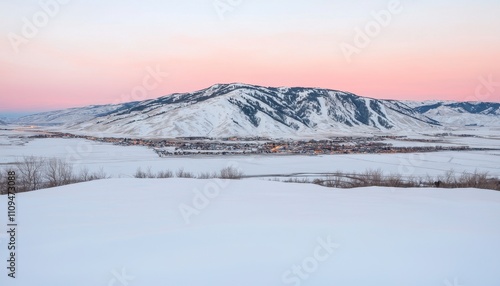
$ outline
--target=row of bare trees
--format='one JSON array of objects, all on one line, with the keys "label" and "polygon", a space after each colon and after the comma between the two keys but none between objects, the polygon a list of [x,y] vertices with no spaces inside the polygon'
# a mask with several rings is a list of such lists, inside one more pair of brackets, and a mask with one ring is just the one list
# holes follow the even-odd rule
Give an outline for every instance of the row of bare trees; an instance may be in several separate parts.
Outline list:
[{"label": "row of bare trees", "polygon": [[2,186],[0,194],[6,194],[6,183],[8,171],[15,171],[16,175],[16,192],[24,192],[47,188],[60,186],[75,183],[107,178],[109,177],[101,170],[97,172],[90,172],[87,168],[83,168],[76,172],[71,164],[64,160],[57,158],[45,158],[32,156],[28,156],[19,160],[14,164],[0,171],[0,181]]},{"label": "row of bare trees", "polygon": [[[64,160],[57,158],[47,158],[32,156],[28,156],[20,159],[9,167],[0,170],[0,183],[1,185],[0,194],[7,194],[7,175],[9,171],[15,171],[16,175],[16,192],[24,192],[66,185],[76,183],[108,178],[110,177],[102,170],[95,172],[90,172],[87,168],[83,168],[78,171],[75,170],[72,164]],[[240,179],[244,175],[241,171],[233,167],[225,167],[218,172],[208,173],[203,173],[196,175],[181,168],[174,173],[169,170],[153,173],[149,167],[145,172],[139,168],[133,176],[136,178],[169,178],[173,177],[184,178],[193,178],[208,179],[212,178],[233,179]]]},{"label": "row of bare trees", "polygon": [[187,171],[182,168],[178,169],[175,173],[169,170],[161,171],[154,173],[149,167],[145,172],[139,167],[134,175],[135,178],[170,178],[174,177],[181,178],[187,178],[210,179],[214,178],[227,179],[241,179],[244,175],[242,171],[232,166],[229,166],[222,169],[218,172],[205,172],[197,174]]},{"label": "row of bare trees", "polygon": [[405,177],[399,174],[394,174],[386,175],[379,169],[377,170],[370,170],[360,173],[350,173],[338,172],[327,174],[322,178],[318,178],[311,180],[307,178],[293,178],[279,181],[295,183],[312,183],[328,187],[339,188],[353,188],[374,186],[387,187],[409,188],[424,187],[449,188],[476,188],[483,189],[500,190],[500,180],[494,176],[490,176],[487,172],[478,172],[480,171],[457,173],[451,170],[442,175],[434,177],[430,176],[420,177]]},{"label": "row of bare trees", "polygon": [[[438,177],[404,177],[398,174],[386,175],[380,170],[368,170],[362,173],[348,173],[338,172],[325,174],[320,178],[311,180],[307,178],[295,178],[279,181],[298,183],[312,183],[328,187],[341,188],[351,188],[372,186],[393,187],[428,187],[451,188],[475,188],[500,190],[500,180],[483,172],[471,172],[457,173],[450,171]],[[46,158],[30,156],[21,159],[14,164],[0,171],[0,194],[7,194],[7,177],[8,171],[16,171],[16,192],[24,192],[88,181],[109,178],[102,169],[97,172],[90,172],[86,167],[76,171],[71,163],[57,158]],[[218,172],[194,174],[179,168],[175,173],[169,170],[153,173],[149,167],[145,172],[139,168],[132,177],[138,178],[169,178],[173,177],[207,179],[215,178],[228,179],[239,179],[247,177],[238,169],[234,167],[225,167]]]}]

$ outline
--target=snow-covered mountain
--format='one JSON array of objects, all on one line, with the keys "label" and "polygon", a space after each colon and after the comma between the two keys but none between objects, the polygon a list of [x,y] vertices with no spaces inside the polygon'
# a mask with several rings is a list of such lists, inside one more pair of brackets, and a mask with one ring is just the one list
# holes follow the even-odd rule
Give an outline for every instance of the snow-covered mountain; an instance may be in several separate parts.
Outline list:
[{"label": "snow-covered mountain", "polygon": [[73,124],[88,121],[101,116],[125,109],[131,108],[139,103],[137,102],[114,105],[95,105],[84,107],[45,112],[21,117],[15,121],[16,124],[27,125],[60,125]]},{"label": "snow-covered mountain", "polygon": [[[441,121],[431,117],[432,111],[424,103],[411,106],[406,102],[391,100],[382,100],[360,97],[351,93],[332,90],[312,88],[288,87],[275,88],[241,84],[219,84],[196,92],[174,94],[150,100],[114,105],[93,106],[42,113],[21,118],[17,123],[26,124],[57,124],[70,131],[137,136],[157,136],[166,137],[199,136],[221,137],[234,136],[298,137],[307,135],[374,132],[418,131],[441,127]],[[498,121],[498,106],[493,116]]]},{"label": "snow-covered mountain", "polygon": [[500,103],[484,102],[463,102],[441,101],[425,101],[423,102],[404,102],[408,105],[414,108],[414,110],[424,115],[442,123],[444,125],[457,127],[458,126],[500,126]]}]

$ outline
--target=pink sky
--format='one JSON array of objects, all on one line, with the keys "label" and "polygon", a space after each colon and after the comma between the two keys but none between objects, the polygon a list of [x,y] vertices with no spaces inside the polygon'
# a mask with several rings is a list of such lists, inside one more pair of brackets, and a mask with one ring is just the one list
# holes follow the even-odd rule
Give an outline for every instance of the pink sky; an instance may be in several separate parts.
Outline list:
[{"label": "pink sky", "polygon": [[[500,3],[493,1],[458,1],[443,14],[440,5],[425,0],[418,4],[401,1],[402,11],[391,15],[390,23],[369,40],[369,45],[363,48],[348,61],[340,48],[343,42],[354,46],[355,28],[364,29],[374,19],[371,13],[388,9],[390,1],[360,1],[356,4],[345,4],[339,9],[340,2],[313,0],[308,5],[303,1],[281,1],[267,5],[262,1],[249,2],[233,7],[220,18],[211,2],[194,0],[199,6],[192,4],[174,5],[173,1],[151,1],[149,6],[126,1],[118,9],[109,4],[97,10],[89,4],[74,2],[59,6],[59,10],[35,36],[15,49],[7,36],[0,39],[0,112],[15,111],[38,111],[133,100],[131,92],[140,89],[150,67],[169,74],[160,82],[148,81],[151,85],[144,98],[153,98],[176,92],[186,92],[205,88],[216,83],[240,82],[268,86],[300,86],[339,89],[370,97],[397,99],[426,100],[431,99],[500,101],[500,19]],[[0,4],[0,13],[7,23],[0,31],[3,35],[22,35],[23,17],[30,18],[42,8],[34,1],[31,5]],[[492,86],[484,86],[485,79],[493,79]]]}]

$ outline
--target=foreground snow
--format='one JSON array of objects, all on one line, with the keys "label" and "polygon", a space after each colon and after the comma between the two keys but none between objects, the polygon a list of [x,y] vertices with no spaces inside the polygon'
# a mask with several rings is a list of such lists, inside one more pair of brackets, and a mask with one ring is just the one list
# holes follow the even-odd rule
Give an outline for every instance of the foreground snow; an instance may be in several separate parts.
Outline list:
[{"label": "foreground snow", "polygon": [[[499,285],[500,253],[500,192],[470,189],[455,190],[366,188],[349,190],[328,189],[313,185],[279,183],[253,180],[233,181],[178,179],[111,179],[18,194],[18,270],[16,279],[8,278],[5,267],[0,270],[0,285],[244,285],[483,285]],[[2,231],[0,246],[0,257],[7,257],[6,236]],[[6,196],[0,198],[0,214],[6,214]],[[1,215],[1,224],[6,226],[5,215]]]}]

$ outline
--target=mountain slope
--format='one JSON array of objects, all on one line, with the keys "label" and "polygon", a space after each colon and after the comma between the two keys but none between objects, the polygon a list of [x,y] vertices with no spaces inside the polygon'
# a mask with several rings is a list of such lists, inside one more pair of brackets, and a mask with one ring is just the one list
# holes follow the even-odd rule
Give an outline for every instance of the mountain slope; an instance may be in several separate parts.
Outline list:
[{"label": "mountain slope", "polygon": [[442,123],[443,124],[449,126],[500,126],[500,103],[484,102],[463,102],[441,101],[425,101],[423,102],[406,102],[406,104],[412,106],[415,111]]},{"label": "mountain slope", "polygon": [[339,91],[309,88],[270,88],[240,84],[229,84],[227,85],[215,85],[209,88],[191,93],[175,94],[137,103],[130,107],[114,106],[115,110],[75,124],[67,123],[66,127],[72,130],[140,136],[166,136],[170,137],[189,136],[209,136],[214,137],[237,136],[263,136],[278,137],[298,136],[311,134],[354,131],[359,132],[418,129],[439,125],[439,123],[416,112],[404,104],[396,101],[385,101],[360,97],[353,94]]},{"label": "mountain slope", "polygon": [[241,84],[218,84],[205,89],[189,93],[179,93],[144,101],[114,105],[92,106],[38,114],[22,118],[17,123],[26,124],[57,124],[72,132],[80,132],[138,136],[156,136],[167,137],[200,136],[218,137],[241,136],[291,137],[324,134],[338,134],[372,132],[421,131],[442,126],[457,125],[464,126],[471,123],[469,119],[479,116],[477,121],[484,124],[487,117],[491,124],[499,123],[500,104],[490,103],[418,102],[408,102],[392,100],[382,100],[360,97],[348,92],[315,88],[287,87],[275,88]]},{"label": "mountain slope", "polygon": [[71,123],[73,124],[87,121],[99,117],[126,109],[132,108],[139,102],[131,102],[129,103],[114,105],[95,105],[78,108],[71,108],[62,110],[39,113],[22,117],[15,121],[16,124],[34,125],[63,125]]}]

